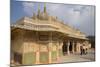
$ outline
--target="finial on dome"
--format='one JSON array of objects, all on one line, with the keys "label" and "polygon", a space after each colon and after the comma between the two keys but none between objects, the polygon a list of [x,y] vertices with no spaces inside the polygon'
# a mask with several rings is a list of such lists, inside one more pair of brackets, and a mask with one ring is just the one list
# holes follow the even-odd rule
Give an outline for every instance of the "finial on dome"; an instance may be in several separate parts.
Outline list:
[{"label": "finial on dome", "polygon": [[46,3],[44,3],[44,12],[46,12]]},{"label": "finial on dome", "polygon": [[38,15],[40,12],[40,3],[38,6]]}]

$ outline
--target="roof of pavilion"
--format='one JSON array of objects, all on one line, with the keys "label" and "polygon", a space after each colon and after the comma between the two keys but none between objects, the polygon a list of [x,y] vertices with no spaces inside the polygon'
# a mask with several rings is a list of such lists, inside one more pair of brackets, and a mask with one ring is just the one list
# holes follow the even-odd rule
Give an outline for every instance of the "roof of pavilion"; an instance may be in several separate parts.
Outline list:
[{"label": "roof of pavilion", "polygon": [[46,11],[46,10],[45,8],[43,12],[39,12],[41,11],[39,10],[37,15],[34,14],[33,17],[24,17],[19,20],[14,24],[11,24],[11,28],[12,30],[17,28],[29,30],[38,31],[53,31],[60,32],[64,34],[67,34],[67,36],[75,38],[83,39],[87,39],[85,34],[81,32],[80,31],[75,29],[71,27],[66,24],[65,24],[61,21],[56,18],[58,17],[51,16],[50,17]]}]

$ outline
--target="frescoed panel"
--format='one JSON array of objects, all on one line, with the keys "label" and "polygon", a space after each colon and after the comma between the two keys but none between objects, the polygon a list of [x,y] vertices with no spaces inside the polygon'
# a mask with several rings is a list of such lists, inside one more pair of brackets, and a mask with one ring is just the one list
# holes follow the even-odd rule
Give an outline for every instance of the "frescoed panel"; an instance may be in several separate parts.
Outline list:
[{"label": "frescoed panel", "polygon": [[34,52],[28,52],[30,53],[25,53],[23,57],[23,65],[32,65],[36,63],[36,53]]},{"label": "frescoed panel", "polygon": [[40,63],[43,63],[41,64],[46,63],[46,65],[49,61],[49,53],[47,52],[40,52]]}]

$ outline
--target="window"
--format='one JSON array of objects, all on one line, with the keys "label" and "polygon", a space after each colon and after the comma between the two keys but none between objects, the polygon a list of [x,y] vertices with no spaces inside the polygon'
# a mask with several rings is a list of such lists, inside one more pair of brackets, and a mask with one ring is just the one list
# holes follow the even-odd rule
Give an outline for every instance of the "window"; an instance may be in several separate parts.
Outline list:
[{"label": "window", "polygon": [[47,35],[39,35],[39,40],[42,41],[48,41],[49,40],[49,36]]}]

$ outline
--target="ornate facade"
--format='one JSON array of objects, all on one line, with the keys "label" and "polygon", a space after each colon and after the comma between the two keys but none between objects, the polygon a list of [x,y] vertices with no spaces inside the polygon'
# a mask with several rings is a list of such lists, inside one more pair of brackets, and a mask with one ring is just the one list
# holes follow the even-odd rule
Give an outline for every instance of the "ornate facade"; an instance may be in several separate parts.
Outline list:
[{"label": "ornate facade", "polygon": [[88,39],[87,39],[85,34],[65,24],[61,21],[56,18],[58,17],[50,16],[49,15],[46,10],[46,6],[44,6],[44,10],[42,13],[39,8],[38,10],[38,14],[36,16],[35,12],[32,17],[26,17],[22,18],[15,23],[17,24],[12,24],[11,27],[11,63],[16,64],[27,65],[40,64],[57,63],[56,61],[59,60],[62,55],[68,55],[76,53],[80,53],[80,46],[82,46],[84,42],[84,44],[88,47],[86,48],[90,48],[90,45],[88,45]]}]

